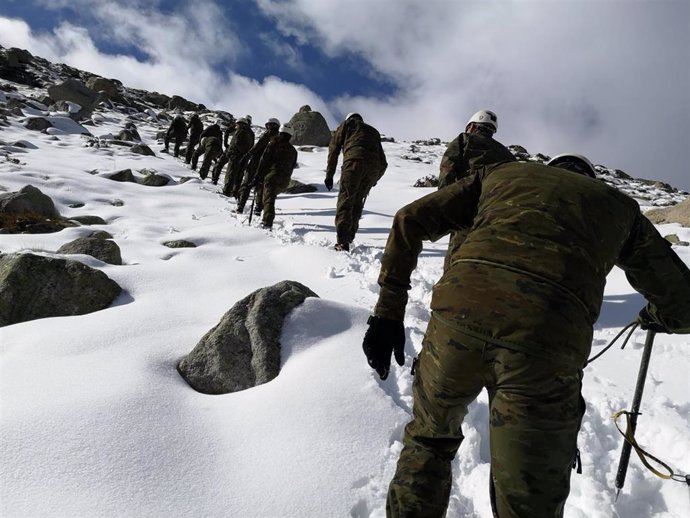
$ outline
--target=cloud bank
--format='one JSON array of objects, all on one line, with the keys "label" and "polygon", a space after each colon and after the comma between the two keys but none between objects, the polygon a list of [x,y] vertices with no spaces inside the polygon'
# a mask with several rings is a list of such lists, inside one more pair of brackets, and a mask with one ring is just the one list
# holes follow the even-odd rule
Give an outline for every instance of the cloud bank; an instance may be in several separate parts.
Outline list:
[{"label": "cloud bank", "polygon": [[[585,154],[595,162],[619,168],[634,176],[660,179],[689,190],[690,180],[684,155],[690,132],[690,3],[683,0],[632,1],[443,1],[387,0],[342,2],[334,0],[256,0],[256,7],[275,23],[275,32],[261,37],[298,68],[305,68],[300,49],[316,48],[332,59],[358,55],[367,65],[366,74],[396,84],[393,96],[351,96],[345,91],[327,104],[317,92],[275,76],[249,78],[235,72],[237,59],[250,50],[234,30],[231,7],[209,0],[166,11],[161,10],[165,2],[71,0],[99,22],[93,26],[64,21],[49,33],[36,33],[25,22],[0,17],[0,44],[25,48],[38,55],[123,81],[128,86],[180,95],[215,108],[267,118],[272,116],[287,119],[304,103],[322,112],[333,126],[345,112],[356,110],[384,133],[400,139],[433,137],[449,140],[463,129],[468,117],[479,108],[491,108],[499,114],[498,139],[507,144],[521,144],[530,151],[554,155],[568,150]],[[135,47],[139,53],[105,54],[93,43],[96,29],[124,48]],[[280,44],[280,36],[298,42],[296,47]]]}]

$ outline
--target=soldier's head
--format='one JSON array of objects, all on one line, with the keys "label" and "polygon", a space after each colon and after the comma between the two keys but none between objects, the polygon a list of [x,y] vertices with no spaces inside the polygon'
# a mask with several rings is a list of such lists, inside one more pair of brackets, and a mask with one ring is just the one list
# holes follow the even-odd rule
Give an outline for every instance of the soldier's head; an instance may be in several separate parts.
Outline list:
[{"label": "soldier's head", "polygon": [[349,113],[348,113],[345,119],[345,121],[350,121],[348,120],[353,119],[358,120],[363,122],[363,118],[362,117],[359,113],[355,112],[351,112]]},{"label": "soldier's head", "polygon": [[287,124],[282,124],[279,128],[279,135],[281,135],[288,142],[293,135],[294,133],[294,130],[291,125]]},{"label": "soldier's head", "polygon": [[200,118],[199,119],[199,114],[195,112],[196,113],[193,113],[190,120],[199,120]]},{"label": "soldier's head", "polygon": [[591,161],[582,155],[573,153],[563,153],[552,158],[545,164],[547,165],[560,168],[583,175],[588,176],[592,178],[596,178],[595,169]]},{"label": "soldier's head", "polygon": [[252,117],[251,115],[247,115],[244,117],[247,122],[248,125],[251,125],[252,123]]},{"label": "soldier's head", "polygon": [[497,116],[493,111],[487,110],[481,110],[472,115],[467,124],[465,131],[467,133],[479,133],[488,136],[492,136],[497,130]]},{"label": "soldier's head", "polygon": [[235,121],[236,124],[246,126],[247,126],[248,128],[249,124],[246,118],[242,117]]},{"label": "soldier's head", "polygon": [[278,130],[280,126],[280,121],[276,118],[270,118],[266,121],[265,126],[265,128],[270,131],[278,131]]}]

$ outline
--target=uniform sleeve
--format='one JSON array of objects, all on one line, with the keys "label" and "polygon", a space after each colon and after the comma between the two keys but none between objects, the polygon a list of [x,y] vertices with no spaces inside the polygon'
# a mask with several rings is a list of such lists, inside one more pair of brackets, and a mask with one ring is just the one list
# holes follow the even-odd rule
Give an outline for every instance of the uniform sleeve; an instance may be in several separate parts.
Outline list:
[{"label": "uniform sleeve", "polygon": [[257,170],[257,179],[263,179],[265,175],[273,160],[274,150],[274,142],[269,142],[261,157]]},{"label": "uniform sleeve", "polygon": [[463,156],[463,146],[461,146],[462,134],[461,134],[452,141],[448,146],[441,160],[439,174],[439,184],[438,188],[440,189],[449,185],[456,181],[459,176],[457,169],[461,164]]},{"label": "uniform sleeve", "polygon": [[380,287],[379,297],[374,312],[376,316],[403,321],[411,275],[417,264],[418,256],[422,249],[424,239],[434,241],[453,231],[469,226],[474,219],[481,190],[481,180],[479,175],[472,175],[443,189],[425,196],[401,209],[396,213],[383,256],[378,283]]},{"label": "uniform sleeve", "polygon": [[326,175],[329,179],[334,177],[339,155],[343,146],[345,130],[345,124],[343,123],[338,127],[329,144],[329,152],[327,162]]},{"label": "uniform sleeve", "polygon": [[624,271],[631,285],[649,301],[648,309],[652,317],[670,331],[677,333],[690,333],[690,271],[687,266],[672,249],[670,243],[660,235],[651,222],[640,213],[617,263]]}]

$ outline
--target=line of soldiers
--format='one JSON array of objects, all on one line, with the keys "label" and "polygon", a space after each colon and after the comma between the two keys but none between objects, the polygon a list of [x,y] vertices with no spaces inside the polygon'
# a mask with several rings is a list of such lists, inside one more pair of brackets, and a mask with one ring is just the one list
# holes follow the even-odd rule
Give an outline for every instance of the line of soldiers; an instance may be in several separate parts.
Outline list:
[{"label": "line of soldiers", "polygon": [[[243,213],[252,188],[255,189],[255,214],[263,214],[262,227],[271,229],[275,216],[275,201],[278,194],[287,188],[293,171],[297,164],[297,150],[289,143],[294,130],[288,125],[281,125],[277,118],[269,118],[265,125],[265,130],[256,143],[249,116],[228,122],[225,132],[220,128],[224,121],[218,120],[204,129],[198,115],[193,113],[189,125],[189,140],[185,160],[195,171],[201,154],[205,157],[199,169],[200,179],[206,179],[210,171],[212,184],[217,185],[224,167],[225,171],[222,193],[237,200],[236,212]],[[331,139],[324,183],[329,191],[333,188],[334,175],[341,150],[343,159],[335,220],[337,240],[335,251],[348,251],[357,232],[365,201],[371,189],[380,179],[386,170],[387,162],[381,143],[381,135],[374,127],[365,123],[361,115],[353,112],[348,114]],[[175,140],[174,157],[178,156],[181,143],[185,140],[188,128],[183,115],[176,115],[172,121],[165,137],[165,150],[169,151],[169,142]]]}]

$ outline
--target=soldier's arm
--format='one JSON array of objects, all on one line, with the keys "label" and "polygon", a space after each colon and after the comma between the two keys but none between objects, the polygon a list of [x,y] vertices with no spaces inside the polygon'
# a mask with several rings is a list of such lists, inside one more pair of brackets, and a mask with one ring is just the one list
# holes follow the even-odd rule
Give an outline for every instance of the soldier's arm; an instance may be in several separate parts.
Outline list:
[{"label": "soldier's arm", "polygon": [[481,178],[477,175],[472,175],[443,189],[427,195],[404,207],[396,213],[383,256],[381,270],[378,280],[380,291],[378,300],[374,312],[376,316],[403,321],[411,275],[415,268],[425,239],[434,241],[450,232],[470,225],[475,215],[481,189]]},{"label": "soldier's arm", "polygon": [[339,155],[343,146],[345,129],[345,124],[341,124],[337,129],[329,144],[329,152],[327,162],[326,175],[329,179],[334,177]]},{"label": "soldier's arm", "polygon": [[670,331],[677,333],[690,333],[690,271],[687,266],[672,249],[670,243],[660,235],[651,222],[640,213],[617,263],[625,272],[630,284],[649,301],[648,310],[654,319]]},{"label": "soldier's arm", "polygon": [[263,180],[266,172],[273,160],[274,150],[274,146],[271,141],[267,146],[262,155],[260,159],[259,164],[257,170],[256,181],[257,183]]},{"label": "soldier's arm", "polygon": [[439,173],[439,184],[438,188],[440,189],[454,183],[459,177],[457,169],[462,162],[463,154],[463,146],[461,145],[462,135],[460,135],[450,142],[442,158]]}]

